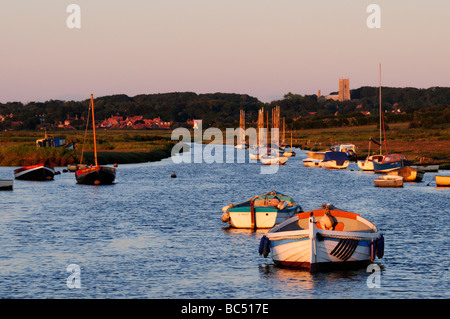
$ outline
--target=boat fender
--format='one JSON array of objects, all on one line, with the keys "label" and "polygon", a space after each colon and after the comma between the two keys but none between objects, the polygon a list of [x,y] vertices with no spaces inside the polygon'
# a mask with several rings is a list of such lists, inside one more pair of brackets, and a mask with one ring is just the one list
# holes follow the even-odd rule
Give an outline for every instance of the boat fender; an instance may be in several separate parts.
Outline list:
[{"label": "boat fender", "polygon": [[270,241],[265,235],[261,238],[259,248],[259,254],[262,255],[263,255],[264,259],[265,257],[266,259],[270,252]]},{"label": "boat fender", "polygon": [[378,258],[382,258],[384,255],[384,237],[382,234],[376,241],[376,254]]},{"label": "boat fender", "polygon": [[285,209],[287,206],[288,205],[286,201],[281,201],[277,206],[278,209],[281,210]]},{"label": "boat fender", "polygon": [[223,213],[221,217],[222,222],[224,222],[224,223],[229,221],[230,220],[230,216],[228,211],[227,211]]},{"label": "boat fender", "polygon": [[222,211],[223,213],[228,212],[228,211],[230,207],[228,206],[224,206],[222,209]]}]

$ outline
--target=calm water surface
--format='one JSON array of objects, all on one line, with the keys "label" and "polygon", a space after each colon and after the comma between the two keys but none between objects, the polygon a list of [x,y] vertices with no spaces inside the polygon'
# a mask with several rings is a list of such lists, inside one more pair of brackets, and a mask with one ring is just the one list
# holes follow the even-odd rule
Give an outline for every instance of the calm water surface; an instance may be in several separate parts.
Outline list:
[{"label": "calm water surface", "polygon": [[[73,173],[62,173],[49,182],[31,182],[15,180],[13,192],[0,192],[1,207],[0,240],[0,298],[280,298],[449,298],[449,235],[450,189],[436,188],[433,176],[437,173],[426,173],[422,183],[408,183],[401,189],[374,188],[375,174],[361,172],[353,162],[347,170],[336,171],[303,167],[301,160],[306,157],[305,152],[297,149],[297,156],[291,159],[274,174],[260,174],[260,163],[175,164],[169,159],[154,163],[119,165],[115,184],[108,186],[77,185]],[[254,195],[267,192],[273,189],[292,196],[306,210],[316,208],[325,203],[332,203],[337,207],[358,213],[376,224],[384,234],[386,243],[384,259],[376,259],[382,270],[379,288],[368,289],[367,280],[370,275],[366,269],[315,274],[276,267],[270,259],[258,255],[259,240],[265,231],[232,230],[221,222],[221,208],[225,205],[242,201]],[[80,266],[81,289],[69,289],[67,285],[67,267],[70,263]],[[13,167],[0,167],[0,178],[13,179]],[[441,175],[450,175],[449,171],[440,171]],[[174,172],[178,178],[169,177]]]}]

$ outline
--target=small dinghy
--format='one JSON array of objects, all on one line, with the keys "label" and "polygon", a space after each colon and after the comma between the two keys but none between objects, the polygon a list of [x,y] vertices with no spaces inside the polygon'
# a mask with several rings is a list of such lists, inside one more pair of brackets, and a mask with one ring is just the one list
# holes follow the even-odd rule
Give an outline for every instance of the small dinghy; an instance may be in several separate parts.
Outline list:
[{"label": "small dinghy", "polygon": [[377,226],[357,214],[336,208],[332,205],[323,205],[318,209],[300,213],[274,227],[260,239],[259,253],[266,258],[270,253],[275,264],[293,268],[307,269],[312,272],[335,269],[352,269],[366,266],[374,261],[376,257],[382,258],[384,253],[384,238]]},{"label": "small dinghy", "polygon": [[273,191],[262,195],[258,195],[238,204],[232,204],[223,207],[222,222],[227,222],[234,228],[245,228],[249,229],[266,228],[271,228],[275,225],[289,218],[302,211],[300,206],[296,204],[293,198],[273,190]]},{"label": "small dinghy", "polygon": [[14,175],[15,179],[19,180],[40,181],[46,181],[53,180],[55,174],[55,170],[49,165],[45,163],[33,165],[18,168],[14,170]]},{"label": "small dinghy", "polygon": [[374,182],[376,187],[403,187],[403,178],[402,176],[390,175],[384,175],[375,179]]}]

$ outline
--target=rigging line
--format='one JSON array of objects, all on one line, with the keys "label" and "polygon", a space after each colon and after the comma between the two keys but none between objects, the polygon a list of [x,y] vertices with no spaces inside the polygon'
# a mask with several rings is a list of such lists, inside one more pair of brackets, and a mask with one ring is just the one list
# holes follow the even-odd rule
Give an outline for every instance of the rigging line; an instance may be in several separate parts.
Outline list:
[{"label": "rigging line", "polygon": [[83,159],[84,149],[87,133],[89,122],[91,106],[91,102],[89,102],[88,115],[86,126],[84,138],[83,143],[82,151],[79,163],[81,164]]}]

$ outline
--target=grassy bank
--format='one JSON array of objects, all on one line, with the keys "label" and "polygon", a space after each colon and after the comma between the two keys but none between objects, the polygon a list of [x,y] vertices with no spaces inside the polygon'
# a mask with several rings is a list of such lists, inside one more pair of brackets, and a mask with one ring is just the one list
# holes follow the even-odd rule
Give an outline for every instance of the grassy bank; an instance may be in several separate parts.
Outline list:
[{"label": "grassy bank", "polygon": [[[84,132],[48,132],[48,136],[65,136],[67,141],[75,142],[75,150],[69,150],[61,148],[37,148],[35,144],[36,139],[43,138],[43,132],[8,132],[0,134],[0,166],[20,166],[37,164],[47,161],[52,165],[61,167],[80,162],[82,150],[83,156],[82,162],[89,164],[94,163],[94,147],[92,134],[88,134],[84,142]],[[99,164],[120,164],[158,161],[165,158],[170,157],[174,142],[170,140],[170,135],[163,131],[158,134],[154,131],[100,131],[97,135],[97,146],[98,160]]]}]

